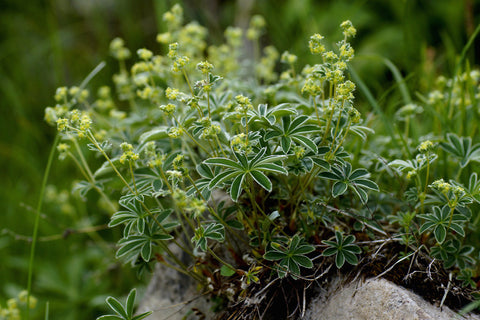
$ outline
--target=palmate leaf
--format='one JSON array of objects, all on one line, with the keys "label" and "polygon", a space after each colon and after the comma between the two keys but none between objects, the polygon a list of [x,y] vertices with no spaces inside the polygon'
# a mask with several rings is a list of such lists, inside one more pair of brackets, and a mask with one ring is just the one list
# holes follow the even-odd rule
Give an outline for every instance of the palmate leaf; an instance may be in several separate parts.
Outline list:
[{"label": "palmate leaf", "polygon": [[200,248],[203,251],[207,251],[207,239],[211,239],[222,243],[225,239],[225,233],[224,226],[219,223],[211,223],[207,225],[200,225],[195,231],[195,233],[191,240],[195,244],[196,248]]},{"label": "palmate leaf", "polygon": [[121,206],[128,210],[119,211],[112,215],[109,227],[113,227],[121,224],[125,224],[124,235],[125,237],[132,233],[136,233],[143,234],[145,229],[146,221],[148,214],[143,207],[140,201],[134,201],[128,202],[120,201]]},{"label": "palmate leaf", "polygon": [[368,179],[370,173],[364,168],[357,169],[352,172],[352,168],[350,162],[345,162],[344,164],[331,167],[331,170],[322,172],[318,175],[321,177],[335,182],[332,187],[332,196],[337,197],[345,193],[348,188],[352,189],[364,204],[368,201],[368,190],[379,191],[378,185],[374,182]]},{"label": "palmate leaf", "polygon": [[419,231],[420,234],[430,230],[433,231],[434,236],[437,243],[441,244],[445,241],[447,234],[448,228],[455,232],[459,235],[463,237],[465,236],[464,227],[464,223],[467,219],[464,215],[460,214],[452,213],[450,208],[447,204],[441,208],[437,206],[433,206],[433,213],[425,214],[420,214],[419,217],[424,219],[425,221],[420,228]]},{"label": "palmate leaf", "polygon": [[152,314],[152,310],[135,316],[133,316],[134,312],[134,306],[136,295],[136,289],[132,289],[129,294],[126,301],[126,305],[124,306],[115,298],[110,296],[106,298],[106,302],[109,307],[117,314],[115,315],[105,315],[95,318],[98,320],[139,320],[143,319]]},{"label": "palmate leaf", "polygon": [[282,278],[290,273],[294,279],[295,277],[300,275],[300,267],[311,268],[313,267],[313,261],[305,255],[312,252],[316,249],[311,244],[306,243],[304,239],[297,235],[296,235],[291,238],[289,242],[284,242],[280,243],[272,242],[264,255],[265,260],[274,261],[280,260],[276,269],[279,277]]},{"label": "palmate leaf", "polygon": [[266,155],[267,149],[262,147],[259,152],[249,159],[245,154],[237,152],[233,152],[235,160],[217,157],[204,160],[204,165],[211,165],[223,167],[224,171],[217,174],[212,178],[208,186],[211,190],[225,183],[230,183],[230,195],[233,201],[237,201],[244,187],[247,176],[257,183],[270,193],[272,189],[272,183],[265,173],[288,174],[288,172],[283,166],[277,163],[287,157],[282,155]]},{"label": "palmate leaf", "polygon": [[449,132],[446,137],[447,142],[440,142],[440,147],[452,155],[460,160],[460,165],[463,169],[470,161],[480,161],[480,144],[472,145],[472,137],[459,137],[455,134]]},{"label": "palmate leaf", "polygon": [[273,126],[277,120],[278,116],[279,117],[298,114],[297,113],[294,108],[292,108],[290,103],[283,103],[274,107],[270,108],[265,104],[259,104],[256,110],[254,109],[248,110],[249,119],[249,123],[252,122],[261,122],[268,126]]},{"label": "palmate leaf", "polygon": [[349,235],[344,238],[342,233],[336,230],[335,235],[335,241],[327,240],[322,241],[323,244],[327,245],[327,248],[323,251],[322,256],[331,256],[335,255],[335,263],[337,268],[339,269],[343,266],[346,260],[350,264],[354,265],[358,264],[358,259],[356,255],[357,254],[361,253],[361,248],[354,244],[355,240],[355,236]]},{"label": "palmate leaf", "polygon": [[284,116],[280,125],[273,126],[271,130],[267,131],[264,137],[266,141],[280,137],[280,145],[284,153],[288,153],[292,144],[292,140],[302,145],[316,154],[318,148],[314,141],[306,135],[320,131],[320,128],[315,124],[309,124],[309,117],[305,115],[300,116],[296,117],[292,120],[292,116]]}]

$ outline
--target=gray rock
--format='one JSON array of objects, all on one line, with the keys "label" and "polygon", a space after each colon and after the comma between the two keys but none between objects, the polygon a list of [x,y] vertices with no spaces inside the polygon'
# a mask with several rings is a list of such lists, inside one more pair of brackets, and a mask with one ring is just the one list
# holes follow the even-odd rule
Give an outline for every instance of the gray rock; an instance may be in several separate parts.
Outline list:
[{"label": "gray rock", "polygon": [[406,289],[384,279],[372,279],[364,281],[357,281],[346,285],[342,285],[343,281],[336,279],[328,290],[323,291],[319,296],[312,301],[303,319],[308,320],[365,320],[378,319],[401,320],[431,320],[472,319],[480,319],[480,317],[474,315],[470,315],[463,317],[446,307],[440,308],[431,304],[416,294]]},{"label": "gray rock", "polygon": [[213,319],[214,315],[210,309],[212,305],[209,301],[207,296],[201,294],[198,290],[196,281],[189,277],[170,268],[157,263],[156,268],[145,293],[143,299],[140,303],[137,312],[153,311],[153,313],[145,319],[152,320],[194,320]]}]

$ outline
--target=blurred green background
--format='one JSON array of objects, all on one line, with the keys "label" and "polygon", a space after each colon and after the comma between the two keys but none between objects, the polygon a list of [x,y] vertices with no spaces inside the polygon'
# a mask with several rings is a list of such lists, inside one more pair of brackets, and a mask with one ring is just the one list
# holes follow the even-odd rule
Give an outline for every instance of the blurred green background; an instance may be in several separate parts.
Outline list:
[{"label": "blurred green background", "polygon": [[[263,44],[273,44],[281,52],[287,50],[299,56],[298,66],[316,63],[308,52],[307,42],[311,34],[318,32],[330,39],[340,39],[338,26],[343,20],[350,19],[359,31],[352,43],[356,51],[355,69],[366,83],[388,115],[401,105],[392,76],[379,57],[388,58],[400,69],[411,92],[422,91],[428,88],[438,72],[451,75],[455,60],[479,21],[480,1],[468,0],[368,0],[278,0],[274,1],[232,0],[187,0],[183,1],[151,0],[134,1],[122,0],[30,0],[26,2],[11,0],[0,0],[0,184],[0,305],[5,306],[5,301],[27,287],[28,258],[36,203],[54,132],[43,120],[44,107],[54,104],[53,96],[57,87],[79,85],[85,76],[103,60],[108,66],[90,82],[90,89],[101,83],[109,83],[117,64],[108,56],[108,45],[113,37],[122,36],[131,50],[146,47],[158,52],[161,48],[155,41],[156,33],[166,30],[161,17],[175,2],[184,6],[186,22],[196,20],[209,29],[211,45],[222,41],[223,30],[230,25],[245,26],[252,14],[262,14],[267,22],[267,33],[262,39]],[[43,318],[46,300],[50,302],[50,318],[55,319],[92,319],[104,310],[103,301],[108,294],[118,296],[141,284],[129,267],[115,262],[113,245],[108,242],[114,231],[102,230],[95,232],[69,232],[94,226],[101,228],[109,220],[98,207],[85,203],[70,194],[72,180],[81,177],[72,165],[56,160],[48,183],[57,187],[48,189],[41,219],[35,265],[33,293],[41,301],[34,314],[37,319]],[[477,42],[469,53],[471,64],[478,64],[480,58],[475,54],[480,47]],[[371,110],[358,92],[359,109],[366,113]]]}]

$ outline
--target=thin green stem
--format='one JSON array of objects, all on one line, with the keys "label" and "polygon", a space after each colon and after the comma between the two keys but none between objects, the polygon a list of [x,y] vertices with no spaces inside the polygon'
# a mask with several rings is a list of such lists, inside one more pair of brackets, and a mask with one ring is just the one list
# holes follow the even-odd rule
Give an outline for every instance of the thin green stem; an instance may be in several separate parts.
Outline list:
[{"label": "thin green stem", "polygon": [[192,96],[195,96],[192,88],[187,74],[184,68],[182,68],[182,72],[185,79],[189,88],[190,92]]},{"label": "thin green stem", "polygon": [[[331,122],[333,118],[334,112],[334,106],[332,106],[332,102],[333,98],[329,99],[329,107],[331,110],[327,123],[327,124],[322,141],[322,143],[327,140],[326,139],[328,134],[328,132],[330,129]],[[329,96],[332,97],[333,87],[332,83],[331,85],[330,83],[329,92]]]},{"label": "thin green stem", "polygon": [[318,122],[318,125],[321,126],[321,122],[318,110],[318,106],[316,102],[316,96],[311,97],[313,98],[314,109],[315,111]]},{"label": "thin green stem", "polygon": [[132,179],[132,182],[135,190],[135,194],[138,196],[139,194],[136,184],[133,168],[131,159],[130,161],[129,159],[129,168]]},{"label": "thin green stem", "polygon": [[207,249],[212,256],[218,261],[224,265],[225,265],[233,270],[235,270],[237,269],[230,264],[222,259],[211,249],[207,245]]},{"label": "thin green stem", "polygon": [[48,158],[47,165],[45,170],[40,192],[39,198],[37,204],[36,213],[33,232],[31,249],[30,251],[29,266],[28,270],[27,287],[26,318],[30,320],[30,300],[32,285],[33,270],[36,245],[38,233],[40,217],[40,214],[43,203],[44,196],[50,170],[52,165],[55,152],[58,144],[60,140],[60,135],[61,134],[57,133],[54,141]]},{"label": "thin green stem", "polygon": [[84,169],[82,165],[78,160],[71,152],[67,152],[68,155],[73,161],[79,169],[81,173],[85,178],[92,186],[102,197],[109,205],[112,209],[112,213],[116,211],[116,207],[115,206],[105,193],[96,185],[96,181],[93,175],[89,175]]}]

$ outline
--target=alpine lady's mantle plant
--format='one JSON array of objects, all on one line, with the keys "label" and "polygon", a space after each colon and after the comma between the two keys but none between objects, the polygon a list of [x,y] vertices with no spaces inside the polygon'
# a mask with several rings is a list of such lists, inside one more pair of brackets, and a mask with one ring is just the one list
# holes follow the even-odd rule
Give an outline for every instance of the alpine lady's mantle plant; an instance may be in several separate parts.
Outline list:
[{"label": "alpine lady's mantle plant", "polygon": [[[204,290],[236,300],[244,299],[252,283],[267,283],[285,277],[315,279],[315,261],[330,261],[338,267],[358,264],[360,251],[353,229],[371,238],[385,233],[378,221],[373,218],[369,197],[379,189],[367,170],[359,167],[358,143],[372,130],[364,126],[359,112],[354,105],[355,84],[348,79],[348,64],[355,54],[348,40],[357,32],[349,20],[342,23],[343,38],[330,51],[321,34],[313,34],[308,42],[310,52],[318,57],[318,64],[299,68],[296,63],[297,57],[289,52],[279,54],[274,47],[266,47],[260,56],[259,40],[266,24],[260,16],[253,17],[245,36],[237,27],[225,30],[226,44],[207,47],[206,30],[196,23],[183,24],[182,8],[177,5],[163,16],[169,32],[157,35],[157,41],[164,46],[159,53],[143,48],[136,51],[137,61],[128,67],[132,54],[121,39],[114,39],[110,46],[111,54],[119,63],[119,72],[112,77],[116,88],[100,87],[93,99],[84,87],[59,88],[55,96],[56,106],[46,108],[46,122],[57,126],[62,141],[58,146],[59,158],[73,161],[85,179],[73,188],[86,198],[98,193],[102,207],[111,213],[110,228],[123,228],[122,238],[118,240],[117,257],[129,262],[142,273],[158,262],[196,279]],[[466,260],[467,251],[456,238],[465,234],[464,225],[468,215],[459,209],[474,199],[457,184],[438,180],[430,184],[429,167],[437,158],[431,142],[423,142],[415,160],[393,160],[390,166],[417,178],[417,185],[406,192],[419,204],[414,211],[390,216],[391,223],[400,223],[401,239],[407,249],[413,245],[422,246],[419,235],[433,233],[438,245],[432,244],[431,255],[447,262],[449,267]],[[441,147],[467,164],[476,149],[467,156],[461,146],[477,147],[451,133]],[[254,43],[255,61],[241,61],[243,36]],[[104,163],[94,167],[87,159],[85,152],[94,152]],[[171,251],[174,245],[191,257],[189,261],[180,258]],[[477,176],[472,174],[469,188],[478,189]],[[418,175],[426,170],[424,182]],[[279,61],[283,72],[276,73]]]}]

